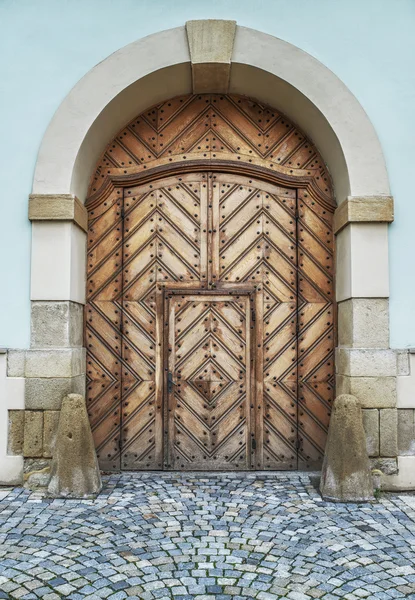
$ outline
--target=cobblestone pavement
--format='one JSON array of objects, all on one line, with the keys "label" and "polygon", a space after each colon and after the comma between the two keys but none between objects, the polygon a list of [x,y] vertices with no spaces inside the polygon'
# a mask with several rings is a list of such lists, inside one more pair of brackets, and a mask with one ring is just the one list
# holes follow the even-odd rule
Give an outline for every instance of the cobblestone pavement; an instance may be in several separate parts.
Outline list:
[{"label": "cobblestone pavement", "polygon": [[384,495],[379,503],[359,505],[324,503],[313,486],[309,474],[137,474],[104,476],[104,490],[96,500],[52,500],[20,488],[0,491],[0,598],[55,600],[60,599],[138,598],[142,600],[239,600],[244,599],[273,600],[284,597],[292,600],[354,598],[415,598],[415,495]]}]

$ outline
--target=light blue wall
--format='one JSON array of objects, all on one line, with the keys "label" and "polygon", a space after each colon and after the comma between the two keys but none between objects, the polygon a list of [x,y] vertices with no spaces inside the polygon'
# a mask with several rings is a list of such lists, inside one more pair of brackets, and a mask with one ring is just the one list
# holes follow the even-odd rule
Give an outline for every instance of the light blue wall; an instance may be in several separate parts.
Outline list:
[{"label": "light blue wall", "polygon": [[415,200],[411,173],[415,164],[415,0],[0,0],[0,159],[1,181],[0,281],[2,285],[0,312],[0,347],[26,347],[29,342],[30,310],[29,303],[30,225],[27,219],[27,198],[30,191],[36,156],[44,131],[62,99],[82,76],[97,63],[122,46],[151,33],[181,25],[188,19],[213,18],[234,19],[240,24],[260,30],[284,39],[310,53],[336,73],[356,96],[366,110],[378,133],[384,150],[396,207],[396,222],[391,226],[390,247],[391,296],[391,346],[396,347],[415,346],[415,288],[411,252],[414,246]]}]

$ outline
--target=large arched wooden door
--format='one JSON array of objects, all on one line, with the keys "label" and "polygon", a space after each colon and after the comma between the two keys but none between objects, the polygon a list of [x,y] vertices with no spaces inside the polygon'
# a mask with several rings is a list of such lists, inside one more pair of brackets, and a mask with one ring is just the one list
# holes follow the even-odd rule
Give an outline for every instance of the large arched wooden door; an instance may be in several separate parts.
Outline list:
[{"label": "large arched wooden door", "polygon": [[[96,182],[107,169],[106,183],[88,200],[89,222],[88,259],[88,302],[86,308],[86,327],[88,408],[101,467],[106,470],[130,469],[227,470],[316,468],[322,460],[334,385],[333,353],[334,342],[332,205],[317,186],[310,185],[311,176],[297,178],[268,176],[262,164],[253,173],[252,158],[239,165],[241,144],[247,144],[257,106],[242,99],[221,97],[224,115],[219,114],[215,96],[209,96],[210,121],[221,121],[221,128],[205,132],[207,114],[193,110],[193,120],[180,105],[179,100],[188,108],[206,101],[205,96],[170,101],[138,118],[110,144],[94,178]],[[187,153],[195,138],[234,149],[236,164],[217,164],[210,155],[191,163],[175,165],[173,174],[163,158],[156,159],[149,176],[138,161],[143,144],[142,128],[146,128],[148,148],[151,141]],[[297,159],[310,143],[303,136],[293,149],[287,137],[298,137],[298,132],[283,135],[284,118],[269,112],[271,125],[260,126],[262,137],[273,137],[273,146]],[[172,121],[171,103],[176,119],[181,118],[181,127],[169,143],[163,120]],[[108,166],[109,160],[125,164],[127,154],[137,163],[134,167]],[[319,180],[326,176],[320,163],[312,175]],[[265,122],[269,109],[260,108]],[[311,161],[318,162],[314,149]]]}]

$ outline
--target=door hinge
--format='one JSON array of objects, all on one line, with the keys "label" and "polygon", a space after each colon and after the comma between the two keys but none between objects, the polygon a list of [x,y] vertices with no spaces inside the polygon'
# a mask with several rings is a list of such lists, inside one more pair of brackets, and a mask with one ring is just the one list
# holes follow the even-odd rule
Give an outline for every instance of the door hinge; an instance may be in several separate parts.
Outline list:
[{"label": "door hinge", "polygon": [[256,441],[253,437],[251,440],[251,447],[254,451],[255,450],[257,446]]},{"label": "door hinge", "polygon": [[255,322],[256,320],[256,316],[254,308],[253,310],[252,308],[251,315],[252,322]]},{"label": "door hinge", "polygon": [[124,219],[125,215],[124,205],[123,207],[122,205],[121,210],[121,219]]},{"label": "door hinge", "polygon": [[299,450],[300,450],[301,446],[301,443],[299,438],[297,438],[296,443],[296,449]]}]

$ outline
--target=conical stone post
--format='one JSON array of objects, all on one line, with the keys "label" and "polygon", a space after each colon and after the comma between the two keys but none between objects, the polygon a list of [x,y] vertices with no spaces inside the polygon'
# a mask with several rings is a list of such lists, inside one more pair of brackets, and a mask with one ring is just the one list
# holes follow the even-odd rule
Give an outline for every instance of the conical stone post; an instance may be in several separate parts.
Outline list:
[{"label": "conical stone post", "polygon": [[83,498],[99,493],[102,487],[101,477],[84,398],[78,394],[70,394],[63,399],[59,421],[56,441],[51,466],[51,476],[48,488],[49,495],[56,497],[62,497]]},{"label": "conical stone post", "polygon": [[329,427],[321,476],[320,489],[323,499],[338,502],[365,502],[374,500],[373,482],[369,460],[366,447],[366,440],[363,426],[361,409],[358,399],[351,395],[339,395],[334,402]]}]

